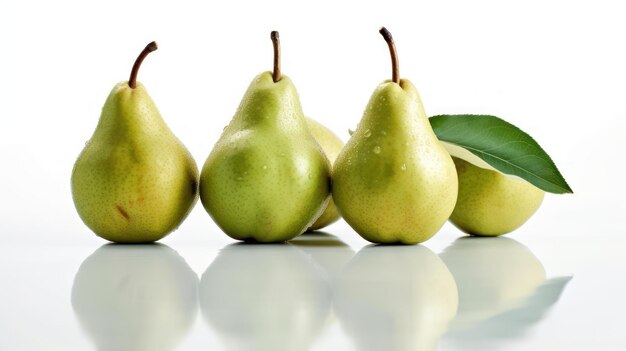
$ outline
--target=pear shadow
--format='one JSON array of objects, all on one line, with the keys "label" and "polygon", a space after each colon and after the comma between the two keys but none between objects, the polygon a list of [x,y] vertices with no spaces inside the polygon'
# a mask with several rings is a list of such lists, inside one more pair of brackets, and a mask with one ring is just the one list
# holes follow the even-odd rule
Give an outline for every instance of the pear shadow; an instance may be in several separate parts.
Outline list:
[{"label": "pear shadow", "polygon": [[308,232],[304,234],[298,236],[288,241],[291,244],[301,247],[307,246],[326,247],[344,247],[348,245],[335,235],[329,233],[324,231],[316,231],[312,232]]},{"label": "pear shadow", "polygon": [[558,301],[566,286],[573,277],[560,277],[547,279],[545,269],[537,257],[525,246],[510,238],[469,236],[457,239],[440,255],[454,277],[459,291],[459,306],[457,315],[444,339],[460,349],[471,347],[478,349],[486,349],[523,336],[546,316],[553,305]]},{"label": "pear shadow", "polygon": [[288,243],[261,245],[242,243],[234,243],[223,248],[201,277],[199,293],[201,310],[206,322],[223,343],[225,349],[262,350],[303,350],[308,349],[324,327],[330,312],[331,294],[329,283],[322,269],[301,250],[295,246]]},{"label": "pear shadow", "polygon": [[354,250],[351,247],[336,236],[322,231],[299,236],[291,240],[289,243],[299,248],[316,262],[320,266],[328,281],[333,285],[341,271],[355,254]]},{"label": "pear shadow", "polygon": [[441,259],[429,249],[421,245],[401,246],[371,245],[361,249],[349,262],[338,278],[334,292],[334,309],[344,331],[352,339],[356,350],[418,350],[433,351],[437,349],[439,338],[446,332],[449,322],[455,317],[458,301],[457,290],[454,279]]},{"label": "pear shadow", "polygon": [[185,261],[177,252],[164,244],[121,244],[109,243],[103,245],[83,261],[74,278],[71,295],[72,306],[83,330],[95,344],[98,350],[173,350],[183,338],[196,318],[198,308],[197,299],[198,278]]}]

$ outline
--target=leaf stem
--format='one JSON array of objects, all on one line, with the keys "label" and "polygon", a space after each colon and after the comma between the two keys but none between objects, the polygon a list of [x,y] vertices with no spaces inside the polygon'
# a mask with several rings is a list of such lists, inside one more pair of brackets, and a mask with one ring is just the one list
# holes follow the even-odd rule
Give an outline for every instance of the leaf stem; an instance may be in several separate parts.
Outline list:
[{"label": "leaf stem", "polygon": [[381,27],[379,32],[383,37],[387,43],[389,48],[392,64],[392,81],[398,84],[400,83],[399,68],[399,62],[397,53],[394,41],[391,34],[385,27]]},{"label": "leaf stem", "polygon": [[131,72],[128,84],[130,88],[134,89],[136,88],[136,84],[138,71],[143,61],[148,54],[158,49],[157,43],[154,41],[152,41],[144,48],[135,61],[133,66]]}]

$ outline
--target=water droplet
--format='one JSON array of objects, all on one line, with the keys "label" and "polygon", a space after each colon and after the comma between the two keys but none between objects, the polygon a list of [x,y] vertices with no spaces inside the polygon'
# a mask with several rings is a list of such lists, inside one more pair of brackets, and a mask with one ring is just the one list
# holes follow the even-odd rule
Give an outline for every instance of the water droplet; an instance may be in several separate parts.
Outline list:
[{"label": "water droplet", "polygon": [[403,163],[401,167],[402,172],[403,171],[406,171],[406,164]]},{"label": "water droplet", "polygon": [[265,165],[263,165],[262,168],[263,170],[267,170],[268,167]]},{"label": "water droplet", "polygon": [[376,145],[378,146],[376,146],[373,148],[373,152],[376,154],[380,154],[381,150],[380,146]]},{"label": "water droplet", "polygon": [[225,125],[223,128],[223,131],[225,131],[228,126],[229,125]]},{"label": "water droplet", "polygon": [[351,165],[351,158],[348,158],[347,163],[349,165]]},{"label": "water droplet", "polygon": [[367,129],[364,133],[364,137],[367,138],[369,138],[371,135],[372,134],[370,129]]}]

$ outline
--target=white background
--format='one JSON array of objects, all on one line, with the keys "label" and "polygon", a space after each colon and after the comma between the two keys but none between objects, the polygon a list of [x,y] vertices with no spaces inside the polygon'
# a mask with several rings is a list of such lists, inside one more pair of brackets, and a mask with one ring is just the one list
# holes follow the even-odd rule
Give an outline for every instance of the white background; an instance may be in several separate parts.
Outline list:
[{"label": "white background", "polygon": [[[224,126],[228,123],[251,79],[262,71],[272,69],[271,29],[280,31],[282,46],[282,71],[296,83],[305,113],[328,126],[345,140],[358,121],[373,89],[391,73],[388,50],[377,29],[383,24],[393,33],[399,53],[401,77],[410,79],[420,91],[428,115],[462,113],[498,115],[532,135],[552,157],[576,194],[572,195],[548,195],[538,213],[511,237],[537,245],[532,249],[555,274],[587,272],[599,282],[609,273],[593,269],[611,267],[607,257],[618,257],[626,244],[622,221],[625,211],[623,134],[626,124],[626,28],[625,13],[618,1],[470,1],[405,2],[275,1],[240,2],[236,1],[111,1],[92,3],[81,1],[0,1],[0,236],[6,251],[18,246],[22,253],[11,256],[25,272],[45,260],[62,260],[65,251],[77,246],[95,249],[103,243],[82,224],[71,201],[70,176],[73,163],[95,127],[103,104],[112,86],[127,78],[135,57],[148,42],[155,39],[161,48],[145,60],[139,75],[172,131],[183,141],[201,167]],[[222,245],[232,242],[215,225],[199,203],[180,229],[162,241],[170,245]],[[356,248],[367,244],[342,221],[327,230]],[[199,274],[212,259],[198,251],[178,249]],[[577,302],[581,310],[571,315],[593,321],[606,315],[597,308]],[[84,256],[65,263],[69,275],[59,279],[68,284]],[[442,229],[441,238],[454,238],[460,234],[448,224]],[[579,296],[601,289],[591,284],[579,286]],[[14,329],[33,322],[17,315]],[[615,298],[626,289],[619,284],[609,289]],[[602,340],[619,337],[615,331]]]}]

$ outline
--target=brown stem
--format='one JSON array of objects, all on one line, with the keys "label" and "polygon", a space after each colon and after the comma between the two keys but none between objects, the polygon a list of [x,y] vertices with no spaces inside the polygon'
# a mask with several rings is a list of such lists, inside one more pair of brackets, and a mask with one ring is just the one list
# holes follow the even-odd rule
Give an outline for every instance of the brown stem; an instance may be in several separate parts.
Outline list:
[{"label": "brown stem", "polygon": [[271,34],[271,39],[273,43],[274,53],[273,76],[273,82],[277,82],[281,80],[280,57],[280,48],[279,33],[276,31],[272,31]]},{"label": "brown stem", "polygon": [[136,83],[138,71],[143,61],[148,54],[158,49],[157,42],[152,41],[145,47],[139,55],[134,63],[130,76],[128,84],[129,84],[130,88],[135,89],[136,87]]},{"label": "brown stem", "polygon": [[391,34],[385,27],[381,27],[379,32],[383,37],[387,43],[389,48],[390,53],[392,62],[392,81],[398,84],[400,83],[399,68],[398,56],[393,39]]}]

